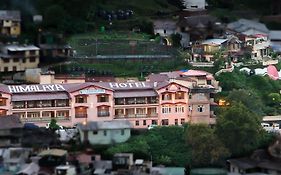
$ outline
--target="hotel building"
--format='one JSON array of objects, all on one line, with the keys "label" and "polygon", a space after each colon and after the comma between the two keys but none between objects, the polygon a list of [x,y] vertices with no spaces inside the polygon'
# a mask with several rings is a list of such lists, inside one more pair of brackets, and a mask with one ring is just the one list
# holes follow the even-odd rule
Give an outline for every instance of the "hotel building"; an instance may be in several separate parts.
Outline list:
[{"label": "hotel building", "polygon": [[[188,71],[179,71],[152,75],[145,82],[129,82],[125,83],[109,82],[105,82],[62,84],[17,85],[17,86],[0,85],[0,115],[14,114],[20,116],[23,122],[32,122],[42,127],[54,117],[60,125],[67,126],[72,126],[76,124],[91,121],[127,120],[131,122],[134,128],[146,128],[150,125],[180,125],[186,122],[215,124],[214,106],[213,95],[216,91],[215,81],[211,74],[201,71],[196,71],[190,70]],[[165,77],[158,81],[153,81],[154,76]],[[174,77],[170,76],[171,73]]]}]

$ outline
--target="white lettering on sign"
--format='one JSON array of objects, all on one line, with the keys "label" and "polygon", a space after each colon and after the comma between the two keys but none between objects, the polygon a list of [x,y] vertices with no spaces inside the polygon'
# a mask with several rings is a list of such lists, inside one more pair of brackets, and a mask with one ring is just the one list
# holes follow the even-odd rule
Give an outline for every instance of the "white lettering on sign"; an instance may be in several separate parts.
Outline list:
[{"label": "white lettering on sign", "polygon": [[145,83],[146,82],[135,82],[133,83],[109,83],[110,87],[114,89],[115,88],[143,88],[147,87]]},{"label": "white lettering on sign", "polygon": [[105,92],[105,90],[103,89],[87,89],[85,90],[80,90],[79,93],[82,94],[88,94],[86,95],[93,94],[104,94]]},{"label": "white lettering on sign", "polygon": [[33,92],[40,92],[57,91],[65,91],[64,87],[62,85],[56,84],[54,85],[34,85],[18,86],[8,86],[9,92],[12,93],[16,93]]}]

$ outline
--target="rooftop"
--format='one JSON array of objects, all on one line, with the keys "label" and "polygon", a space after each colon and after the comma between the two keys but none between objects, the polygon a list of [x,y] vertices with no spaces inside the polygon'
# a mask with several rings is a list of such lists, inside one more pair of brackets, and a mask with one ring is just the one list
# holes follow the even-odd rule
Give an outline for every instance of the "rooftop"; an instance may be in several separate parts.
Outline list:
[{"label": "rooftop", "polygon": [[131,123],[128,121],[95,121],[97,122],[92,121],[90,122],[89,122],[85,125],[81,123],[78,124],[78,128],[82,130],[88,130],[93,131],[91,130],[96,130],[115,129],[125,129],[132,128]]},{"label": "rooftop", "polygon": [[10,20],[19,21],[21,20],[20,11],[3,10],[0,10],[0,19],[3,20]]},{"label": "rooftop", "polygon": [[0,119],[0,130],[3,129],[10,129],[19,128],[23,128],[23,124],[20,120],[20,117],[15,115],[9,115],[5,116],[1,116]]}]

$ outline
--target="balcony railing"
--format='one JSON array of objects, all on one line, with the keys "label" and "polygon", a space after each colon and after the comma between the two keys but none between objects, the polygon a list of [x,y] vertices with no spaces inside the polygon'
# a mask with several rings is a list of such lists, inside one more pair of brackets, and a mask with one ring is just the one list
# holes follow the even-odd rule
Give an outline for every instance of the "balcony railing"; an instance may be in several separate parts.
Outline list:
[{"label": "balcony railing", "polygon": [[113,117],[118,118],[151,118],[158,117],[158,114],[156,113],[154,114],[134,114],[120,115],[116,115]]},{"label": "balcony railing", "polygon": [[21,121],[26,122],[48,122],[52,120],[50,119],[56,119],[57,121],[61,121],[70,120],[70,117],[68,116],[60,116],[58,117],[36,117],[32,118],[30,117],[24,118],[26,117],[22,118],[21,117]]}]

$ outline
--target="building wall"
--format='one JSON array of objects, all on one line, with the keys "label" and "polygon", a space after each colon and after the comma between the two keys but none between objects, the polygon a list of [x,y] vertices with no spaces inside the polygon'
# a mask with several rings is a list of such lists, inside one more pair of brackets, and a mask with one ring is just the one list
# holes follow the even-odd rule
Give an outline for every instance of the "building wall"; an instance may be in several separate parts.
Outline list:
[{"label": "building wall", "polygon": [[39,63],[39,51],[37,52],[36,50],[36,54],[32,56],[32,58],[27,54],[18,57],[6,58],[1,58],[0,61],[0,72],[20,71],[24,71],[25,69],[32,68],[37,68]]},{"label": "building wall", "polygon": [[88,132],[88,137],[89,143],[93,145],[102,144],[108,144],[121,143],[126,141],[130,138],[131,134],[130,129],[116,129],[112,130],[108,129],[107,130],[89,131],[83,131],[79,130],[80,137],[82,144],[85,140],[84,139],[84,132]]},{"label": "building wall", "polygon": [[2,27],[1,33],[5,35],[8,35],[17,36],[21,34],[21,30],[20,23],[19,21],[6,20],[2,20],[3,24],[4,25],[0,26],[1,29]]},{"label": "building wall", "polygon": [[183,5],[188,9],[205,9],[206,3],[206,1],[204,0],[183,0]]},{"label": "building wall", "polygon": [[[106,89],[104,94],[105,94],[109,95],[109,99],[108,102],[98,102],[97,99],[98,101],[97,95],[102,95],[100,94],[93,94],[83,95],[86,97],[87,101],[88,102],[82,103],[76,103],[75,98],[76,97],[80,95],[81,95],[80,91],[77,91],[70,94],[71,100],[71,105],[70,103],[71,108],[71,112],[72,122],[73,125],[77,123],[81,123],[89,121],[108,121],[113,120],[113,113],[114,115],[113,107],[114,103],[113,96],[113,92]],[[104,107],[102,106],[109,107],[109,116],[103,117],[98,117],[98,107]],[[86,108],[87,114],[87,116],[83,117],[75,116],[75,110],[79,111],[79,110],[83,108]],[[101,88],[92,86],[84,89],[90,90],[103,89]]]}]

